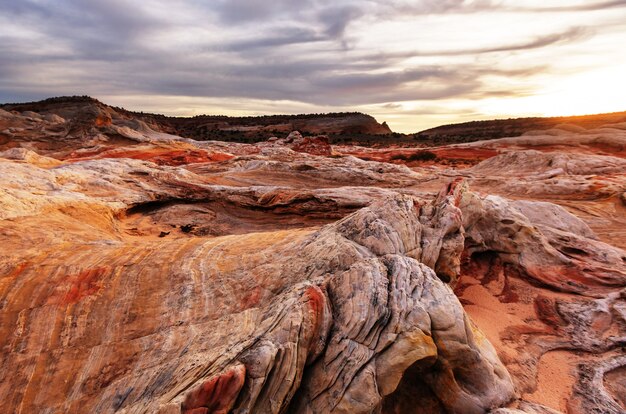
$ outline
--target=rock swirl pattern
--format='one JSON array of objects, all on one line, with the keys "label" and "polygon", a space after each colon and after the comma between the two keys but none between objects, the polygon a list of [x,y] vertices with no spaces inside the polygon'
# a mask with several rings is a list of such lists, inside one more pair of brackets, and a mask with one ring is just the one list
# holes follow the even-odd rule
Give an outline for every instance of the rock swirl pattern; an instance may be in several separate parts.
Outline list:
[{"label": "rock swirl pattern", "polygon": [[[278,139],[254,145],[194,141],[167,134],[101,106],[77,113],[66,107],[58,115],[0,111],[0,281],[0,412],[5,413],[470,413],[624,413],[626,322],[626,252],[607,243],[607,228],[620,222],[621,196],[626,190],[626,165],[621,158],[578,157],[520,151],[498,155],[466,170],[434,169],[356,158],[316,137],[294,138],[299,146]],[[532,157],[534,171],[559,165],[559,170],[513,181],[516,165]],[[601,204],[596,208],[572,189],[581,182]],[[570,370],[552,378],[546,366]]]}]

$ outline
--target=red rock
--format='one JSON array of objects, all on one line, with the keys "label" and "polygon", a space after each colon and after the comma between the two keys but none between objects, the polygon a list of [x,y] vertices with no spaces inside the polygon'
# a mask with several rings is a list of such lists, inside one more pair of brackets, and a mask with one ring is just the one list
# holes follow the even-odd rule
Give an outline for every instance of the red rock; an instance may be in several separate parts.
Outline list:
[{"label": "red rock", "polygon": [[[622,412],[624,321],[626,276],[626,209],[620,200],[626,189],[626,166],[622,157],[591,153],[601,144],[619,154],[626,132],[618,127],[595,131],[561,130],[519,137],[429,148],[365,148],[344,146],[331,148],[325,140],[293,133],[291,138],[249,145],[211,141],[197,142],[163,132],[166,125],[88,100],[59,101],[44,111],[35,106],[14,112],[0,111],[0,310],[0,412],[152,412],[165,413],[254,412],[464,412],[525,413],[551,412],[536,401],[563,412]],[[348,128],[347,123],[325,120],[319,128]],[[409,160],[413,153],[430,160]]]},{"label": "red rock", "polygon": [[327,136],[316,136],[313,137],[296,138],[290,146],[290,148],[298,152],[308,153],[314,155],[328,156],[332,154],[332,150]]},{"label": "red rock", "polygon": [[67,291],[60,299],[58,294],[54,294],[49,298],[48,303],[55,304],[67,305],[76,303],[87,297],[97,294],[102,289],[103,285],[102,278],[106,277],[107,269],[103,267],[88,269],[74,275],[70,275],[66,278],[67,282],[57,288],[57,291],[67,287]]},{"label": "red rock", "polygon": [[74,161],[85,159],[122,158],[127,158],[150,161],[160,165],[177,166],[195,163],[214,162],[219,162],[228,160],[233,158],[233,155],[219,152],[211,152],[203,150],[181,150],[162,148],[150,148],[143,150],[131,150],[121,151],[117,149],[82,153],[79,154],[75,153],[70,154],[67,160]]},{"label": "red rock", "polygon": [[207,380],[187,393],[184,401],[182,405],[182,414],[199,414],[203,413],[222,414],[226,414],[231,410],[244,383],[245,379],[245,366],[240,364],[232,367],[222,373]]}]

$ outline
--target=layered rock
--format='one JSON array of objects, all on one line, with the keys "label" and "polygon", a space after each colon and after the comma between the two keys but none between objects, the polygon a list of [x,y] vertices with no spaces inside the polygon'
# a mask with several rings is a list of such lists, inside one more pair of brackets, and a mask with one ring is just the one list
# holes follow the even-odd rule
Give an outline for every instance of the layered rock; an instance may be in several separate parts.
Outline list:
[{"label": "layered rock", "polygon": [[239,142],[262,141],[277,133],[288,134],[293,131],[301,131],[309,135],[329,135],[350,136],[356,134],[372,136],[392,134],[391,128],[384,122],[379,124],[373,116],[357,112],[304,115],[286,115],[235,117],[204,115],[185,118],[126,111],[121,108],[114,108],[87,96],[52,98],[38,102],[0,105],[2,112],[18,112],[37,120],[55,121],[68,120],[68,132],[72,134],[89,134],[92,127],[100,128],[128,123],[140,123],[154,130],[200,140],[208,140],[218,138],[233,140]]},{"label": "layered rock", "polygon": [[[73,241],[82,245],[80,255],[73,246],[66,250],[51,240],[39,254],[56,251],[50,258],[36,261],[25,251],[20,252],[22,262],[14,267],[9,255],[3,261],[9,272],[3,303],[4,327],[23,326],[12,334],[6,331],[5,373],[11,373],[12,382],[2,379],[5,409],[53,410],[136,411],[190,412],[203,407],[216,412],[232,409],[236,412],[329,411],[371,412],[385,405],[403,378],[404,372],[419,363],[423,368],[415,378],[427,375],[424,394],[447,410],[476,413],[505,403],[514,396],[510,378],[492,348],[465,316],[457,298],[426,263],[436,268],[452,252],[461,253],[462,243],[452,249],[443,240],[462,242],[459,211],[448,196],[426,205],[408,196],[394,195],[317,231],[250,234],[241,238],[182,239],[149,243],[125,243],[113,240],[79,241],[87,235],[77,231]],[[216,247],[220,252],[218,262],[207,263]],[[32,353],[35,359],[23,361],[20,355]],[[33,375],[45,366],[46,375]],[[22,392],[14,393],[16,384]]]},{"label": "layered rock", "polygon": [[319,139],[298,136],[252,145],[188,140],[155,130],[156,126],[109,112],[111,122],[99,123],[98,113],[66,108],[62,115],[0,112],[0,244],[10,247],[0,250],[0,412],[155,412],[168,413],[323,412],[542,413],[556,411],[617,413],[624,411],[626,253],[606,242],[619,243],[620,197],[626,190],[626,167],[620,158],[519,150],[497,156],[469,169],[453,170],[441,165],[408,168],[400,157],[388,164],[389,150],[370,150],[373,160],[358,159]]},{"label": "layered rock", "polygon": [[272,137],[267,141],[266,145],[280,146],[285,146],[297,152],[315,155],[330,156],[332,152],[328,137],[324,135],[322,135],[311,137],[303,137],[299,131],[293,131],[285,139],[279,139],[275,137]]}]

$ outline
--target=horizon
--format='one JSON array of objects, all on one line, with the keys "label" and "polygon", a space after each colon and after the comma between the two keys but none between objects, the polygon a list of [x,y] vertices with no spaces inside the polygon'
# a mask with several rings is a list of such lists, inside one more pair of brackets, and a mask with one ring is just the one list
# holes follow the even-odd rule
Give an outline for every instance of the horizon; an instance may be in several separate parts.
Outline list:
[{"label": "horizon", "polygon": [[[138,114],[163,116],[168,117],[190,118],[206,116],[209,117],[218,117],[223,116],[236,118],[241,117],[287,116],[299,116],[318,115],[322,116],[329,115],[356,114],[373,115],[362,112],[354,111],[314,113],[266,113],[254,115],[229,115],[217,113],[204,113],[192,115],[167,115],[163,111],[149,112],[139,109],[133,109],[110,104],[96,97],[85,95],[66,95],[64,96],[53,96],[34,101],[8,102],[0,102],[0,106],[7,105],[25,105],[42,103],[50,99],[59,99],[86,98],[93,99],[100,103],[110,107]],[[392,133],[398,133],[408,135],[420,133],[432,129],[460,124],[479,122],[502,121],[517,120],[539,118],[580,118],[607,115],[626,113],[626,109],[622,111],[616,111],[600,113],[591,113],[567,115],[558,115],[546,117],[542,116],[501,117],[497,118],[473,119],[459,122],[439,124],[422,130],[407,132],[400,132],[392,129]],[[381,124],[385,122],[374,117],[377,122]]]},{"label": "horizon", "polygon": [[206,5],[191,0],[174,5],[161,0],[140,2],[102,1],[79,2],[75,0],[10,2],[1,0],[0,37],[3,41],[0,65],[0,102],[34,101],[60,95],[90,95],[109,105],[139,111],[175,116],[217,115],[238,116],[341,112],[363,112],[387,123],[394,132],[412,133],[441,125],[482,120],[534,117],[575,116],[626,111],[626,62],[620,46],[626,42],[626,1],[446,1],[379,2],[308,0],[297,5],[281,0],[269,4],[256,0],[219,1]]}]

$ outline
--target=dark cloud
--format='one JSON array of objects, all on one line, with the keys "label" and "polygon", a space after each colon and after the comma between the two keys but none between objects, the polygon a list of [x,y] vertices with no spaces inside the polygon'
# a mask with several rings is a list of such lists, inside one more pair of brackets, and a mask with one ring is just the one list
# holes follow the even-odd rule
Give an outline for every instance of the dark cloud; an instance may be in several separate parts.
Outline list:
[{"label": "dark cloud", "polygon": [[[141,37],[160,30],[166,30],[169,26],[167,21],[156,19],[135,3],[118,0],[69,0],[55,1],[47,0],[39,1],[25,0],[17,2],[2,0],[3,15],[7,20],[21,22],[26,29],[39,32],[39,34],[49,46],[48,58],[53,60],[60,57],[75,60],[84,60],[122,61],[147,53],[140,43]],[[23,46],[15,45],[19,54],[26,54],[29,49]],[[59,55],[57,51],[62,48],[67,49],[72,56]],[[7,36],[0,28],[0,41]],[[34,49],[41,49],[41,44]],[[5,8],[5,3],[9,5]]]},{"label": "dark cloud", "polygon": [[[485,87],[484,76],[519,76],[518,71],[511,73],[480,66],[470,68],[448,67],[429,67],[420,69],[377,73],[361,72],[352,68],[349,63],[336,62],[317,63],[313,61],[276,61],[266,64],[260,69],[253,65],[239,65],[235,67],[226,64],[216,65],[211,68],[211,76],[208,80],[203,72],[193,70],[177,71],[171,66],[164,67],[157,71],[145,72],[141,85],[121,84],[118,89],[144,94],[175,95],[206,97],[234,97],[277,100],[291,100],[323,105],[355,105],[395,101],[427,99],[443,99],[472,93],[479,94]],[[512,89],[506,92],[512,95],[516,92]],[[142,71],[142,67],[137,67],[137,71]]]},{"label": "dark cloud", "polygon": [[325,34],[331,38],[339,38],[343,36],[348,25],[354,20],[364,15],[364,10],[361,9],[355,6],[344,6],[342,7],[333,7],[322,10],[319,14],[319,19],[325,26]]},{"label": "dark cloud", "polygon": [[[370,68],[379,71],[374,73],[349,60],[309,59],[285,58],[265,61],[261,66],[257,62],[233,63],[223,60],[208,62],[202,59],[197,61],[181,55],[174,59],[154,58],[129,60],[122,65],[114,64],[102,69],[99,62],[81,63],[81,73],[64,82],[60,81],[69,62],[63,60],[47,61],[45,65],[22,65],[20,80],[13,77],[0,79],[0,89],[15,96],[18,91],[30,88],[50,91],[50,95],[65,94],[122,95],[126,94],[192,96],[201,97],[234,97],[277,100],[291,100],[323,105],[353,105],[426,99],[441,99],[481,92],[485,87],[484,78],[488,76],[529,76],[533,71],[521,75],[520,71],[510,72],[484,66],[465,67],[449,66],[430,66],[408,70],[385,70],[385,62]],[[38,82],[43,76],[47,81]]]},{"label": "dark cloud", "polygon": [[[431,0],[398,2],[305,0],[298,2],[287,0],[233,0],[176,2],[176,6],[183,9],[181,21],[153,11],[174,6],[166,0],[135,2],[116,0],[0,0],[0,100],[30,100],[36,97],[65,94],[118,95],[165,95],[211,97],[234,97],[273,100],[291,100],[323,105],[355,105],[430,99],[434,100],[458,97],[514,96],[520,89],[501,90],[489,88],[487,79],[502,77],[512,81],[548,70],[548,66],[534,66],[508,70],[494,58],[480,56],[492,53],[531,50],[579,40],[590,34],[592,29],[576,27],[561,32],[545,34],[516,43],[481,46],[471,49],[372,53],[367,44],[357,49],[348,47],[353,25],[375,21],[387,13],[412,14],[468,13],[499,7],[491,1]],[[452,63],[413,64],[411,68],[402,68],[402,61],[414,57],[476,57]],[[187,45],[176,37],[195,28],[201,34]],[[2,21],[24,28],[24,33],[3,30]],[[596,7],[618,7],[615,2],[594,3]]]},{"label": "dark cloud", "polygon": [[[224,50],[239,52],[248,52],[266,48],[305,43],[341,41],[343,45],[345,31],[351,22],[363,16],[364,11],[357,6],[332,6],[323,8],[306,21],[298,21],[297,25],[287,26],[275,26],[257,33],[248,39],[235,41],[223,46]],[[268,12],[264,9],[263,13]]]},{"label": "dark cloud", "polygon": [[297,1],[287,0],[220,0],[213,2],[207,2],[211,10],[218,16],[221,21],[229,24],[265,22],[279,16],[294,14],[299,14],[300,11],[309,9],[314,6],[315,2],[311,0],[301,0]]},{"label": "dark cloud", "polygon": [[84,0],[42,1],[22,0],[18,2],[10,1],[2,1],[2,9],[5,17],[23,20],[25,24],[37,24],[34,28],[55,37],[64,37],[72,41],[77,40],[82,36],[92,38],[98,35],[120,39],[132,40],[135,35],[151,28],[161,27],[165,22],[152,18],[140,8],[132,3],[118,0]]},{"label": "dark cloud", "polygon": [[277,33],[262,37],[258,37],[250,39],[233,42],[223,48],[227,51],[242,52],[251,50],[282,46],[303,43],[318,42],[328,40],[328,37],[318,34],[315,30],[300,28],[283,28],[275,31]]}]

